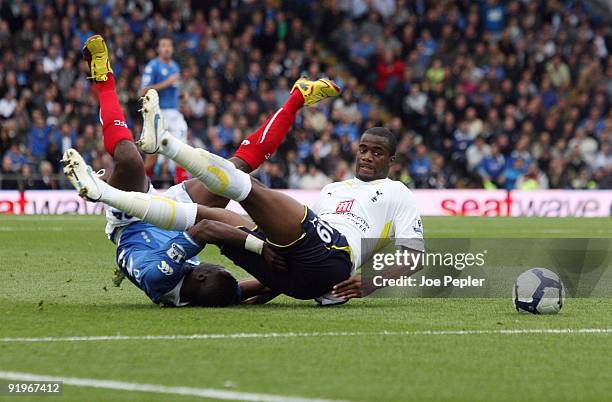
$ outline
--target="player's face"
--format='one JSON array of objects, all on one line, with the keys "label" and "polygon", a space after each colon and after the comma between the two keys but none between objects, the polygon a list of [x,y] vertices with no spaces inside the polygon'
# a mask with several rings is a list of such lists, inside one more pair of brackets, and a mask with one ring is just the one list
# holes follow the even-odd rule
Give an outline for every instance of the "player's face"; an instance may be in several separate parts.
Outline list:
[{"label": "player's face", "polygon": [[363,134],[360,140],[356,164],[356,177],[361,180],[366,181],[370,181],[385,178],[388,176],[390,162],[394,159],[390,151],[390,145],[387,139],[383,137],[370,134]]},{"label": "player's face", "polygon": [[165,59],[169,59],[172,57],[173,51],[173,44],[171,40],[169,39],[161,39],[158,45],[158,54],[161,58]]},{"label": "player's face", "polygon": [[234,277],[227,271],[223,267],[203,262],[191,272],[185,276],[181,290],[181,300],[189,301],[191,305],[209,307],[223,307],[235,302],[236,289],[237,283]]}]

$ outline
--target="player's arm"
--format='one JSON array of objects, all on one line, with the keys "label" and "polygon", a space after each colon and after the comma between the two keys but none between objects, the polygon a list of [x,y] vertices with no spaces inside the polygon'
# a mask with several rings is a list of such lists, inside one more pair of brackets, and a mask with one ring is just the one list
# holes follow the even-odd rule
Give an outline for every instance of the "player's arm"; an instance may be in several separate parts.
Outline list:
[{"label": "player's arm", "polygon": [[143,87],[141,91],[141,96],[145,96],[143,95],[150,89],[155,89],[156,91],[160,91],[173,85],[178,81],[179,77],[179,73],[175,73],[165,80],[159,83],[148,85]]},{"label": "player's arm", "polygon": [[243,248],[248,251],[261,255],[270,266],[279,270],[286,270],[286,263],[284,259],[274,252],[270,246],[262,240],[252,235],[225,223],[207,219],[203,219],[187,231],[190,237],[201,245],[210,244],[221,246],[225,245],[237,248]]},{"label": "player's arm", "polygon": [[[361,298],[369,295],[382,287],[374,285],[373,281],[362,281],[362,274],[355,274],[348,279],[335,285],[332,290],[332,296],[348,300],[352,298]],[[403,276],[408,277],[422,269],[422,265],[415,265],[413,268],[405,265],[393,265],[387,267],[377,275],[385,279],[397,279]],[[410,254],[415,254],[409,256],[408,261],[421,261],[416,255],[424,252],[400,246],[400,250],[404,251]]]},{"label": "player's arm", "polygon": [[[416,203],[412,194],[405,186],[399,184],[395,191],[397,195],[394,199],[394,214],[393,212],[396,237],[396,245],[405,257],[404,261],[420,262],[422,260],[418,254],[422,254],[425,249],[423,235],[423,226],[420,216],[416,207]],[[332,290],[332,296],[347,299],[367,296],[379,288],[369,281],[362,281],[361,275],[357,274],[342,282],[334,286]],[[410,276],[421,269],[421,265],[418,262],[415,266],[401,265],[387,265],[384,270],[377,273],[384,279],[396,279],[402,276]]]},{"label": "player's arm", "polygon": [[264,304],[278,296],[281,293],[267,287],[260,283],[257,279],[252,278],[238,282],[241,289],[242,297],[242,304]]}]

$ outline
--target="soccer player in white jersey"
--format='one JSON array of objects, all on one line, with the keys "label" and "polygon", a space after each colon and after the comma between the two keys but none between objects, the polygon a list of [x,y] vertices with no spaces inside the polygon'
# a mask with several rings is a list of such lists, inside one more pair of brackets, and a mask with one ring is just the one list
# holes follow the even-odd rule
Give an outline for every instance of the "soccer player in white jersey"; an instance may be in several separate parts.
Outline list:
[{"label": "soccer player in white jersey", "polygon": [[[419,252],[424,251],[423,226],[414,198],[410,190],[402,183],[388,178],[389,166],[396,152],[396,141],[394,136],[388,129],[381,127],[373,127],[364,132],[360,139],[354,179],[328,184],[321,191],[313,210],[319,217],[338,230],[345,236],[353,252],[354,267],[359,267],[373,255],[380,239],[392,237],[398,239],[398,244]],[[362,296],[362,292],[370,293],[372,289],[362,287],[360,275],[355,275],[335,286],[331,295],[338,298],[347,299]]]},{"label": "soccer player in white jersey", "polygon": [[[179,163],[203,183],[211,192],[239,202],[258,226],[253,230],[245,230],[272,245],[277,252],[287,260],[290,272],[304,272],[302,277],[288,279],[290,283],[282,282],[283,292],[295,298],[324,297],[318,301],[331,304],[362,296],[374,290],[361,285],[361,279],[359,275],[349,276],[365,261],[371,257],[375,250],[367,241],[362,248],[362,240],[385,237],[393,237],[402,241],[399,245],[415,252],[424,252],[423,227],[412,193],[401,183],[388,179],[389,167],[395,156],[396,142],[394,135],[387,128],[377,127],[369,129],[361,135],[356,165],[356,179],[330,185],[324,188],[313,211],[285,194],[266,187],[235,167],[232,163],[203,149],[195,149],[164,132],[155,122],[160,119],[159,107],[153,93],[143,105],[144,127],[139,144],[144,151],[161,153]],[[242,249],[221,248],[224,254],[251,273],[271,290],[281,288],[278,277],[267,272],[257,274],[259,260],[246,258]]]}]

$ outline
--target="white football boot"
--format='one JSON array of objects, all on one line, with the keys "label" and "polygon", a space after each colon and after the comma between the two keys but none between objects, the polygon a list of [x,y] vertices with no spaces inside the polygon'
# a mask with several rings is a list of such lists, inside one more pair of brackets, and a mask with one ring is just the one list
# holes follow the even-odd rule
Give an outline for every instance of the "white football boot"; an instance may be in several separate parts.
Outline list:
[{"label": "white football boot", "polygon": [[165,131],[165,127],[163,118],[159,104],[159,97],[157,91],[153,89],[149,89],[141,99],[142,107],[140,110],[143,118],[143,126],[140,138],[137,143],[137,144],[145,153],[154,154],[160,149],[161,139]]},{"label": "white football boot", "polygon": [[88,166],[82,157],[76,150],[71,148],[64,152],[62,161],[64,172],[81,197],[90,201],[96,202],[102,197],[102,187],[103,183],[99,177],[105,174],[103,169],[98,172],[94,172],[90,166]]}]

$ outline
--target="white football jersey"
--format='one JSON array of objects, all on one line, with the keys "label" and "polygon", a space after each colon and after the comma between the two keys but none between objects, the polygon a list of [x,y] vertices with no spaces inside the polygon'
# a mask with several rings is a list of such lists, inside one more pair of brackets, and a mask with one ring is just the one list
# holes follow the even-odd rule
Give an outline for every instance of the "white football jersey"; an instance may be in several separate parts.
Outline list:
[{"label": "white football jersey", "polygon": [[353,259],[354,269],[360,267],[361,263],[368,260],[382,244],[379,239],[396,238],[396,243],[420,251],[424,251],[423,227],[412,192],[403,183],[386,178],[367,182],[355,178],[345,181],[332,183],[324,187],[312,209],[320,217],[345,236],[351,248]]}]

